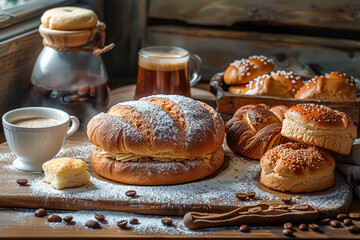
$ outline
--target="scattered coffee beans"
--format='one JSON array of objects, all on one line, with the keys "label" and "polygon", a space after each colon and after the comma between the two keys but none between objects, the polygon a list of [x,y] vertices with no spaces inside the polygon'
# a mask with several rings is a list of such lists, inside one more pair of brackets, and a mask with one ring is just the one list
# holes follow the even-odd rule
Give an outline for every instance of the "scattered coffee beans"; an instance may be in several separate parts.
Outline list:
[{"label": "scattered coffee beans", "polygon": [[136,195],[136,191],[132,190],[129,190],[125,192],[125,195],[129,197],[135,197]]},{"label": "scattered coffee beans", "polygon": [[61,222],[62,220],[62,218],[60,216],[53,214],[49,216],[47,220],[49,221],[47,222]]},{"label": "scattered coffee beans", "polygon": [[344,219],[349,218],[348,214],[339,214],[335,217],[340,221],[343,221]]},{"label": "scattered coffee beans", "polygon": [[288,222],[286,222],[285,224],[284,222],[283,228],[286,229],[291,229],[293,227],[292,223]]},{"label": "scattered coffee beans", "polygon": [[322,225],[328,225],[330,223],[331,219],[329,218],[322,218],[324,219],[320,219],[322,220],[320,221]]},{"label": "scattered coffee beans", "polygon": [[310,229],[316,232],[318,232],[320,228],[319,225],[318,225],[314,223],[310,223],[309,226]]},{"label": "scattered coffee beans", "polygon": [[282,231],[283,235],[290,237],[294,236],[293,235],[293,231],[290,229],[283,229]]},{"label": "scattered coffee beans", "polygon": [[291,196],[284,196],[284,198],[283,196],[281,200],[286,204],[289,204],[291,202],[292,198]]},{"label": "scattered coffee beans", "polygon": [[101,222],[105,220],[105,219],[104,215],[100,214],[95,214],[94,216],[96,220],[97,220]]},{"label": "scattered coffee beans", "polygon": [[246,224],[242,225],[239,227],[240,232],[246,232],[244,233],[250,232],[250,227],[249,229],[248,225],[244,225]]},{"label": "scattered coffee beans", "polygon": [[73,217],[71,216],[67,216],[63,218],[63,221],[67,223],[70,223],[72,221]]},{"label": "scattered coffee beans", "polygon": [[352,233],[355,234],[356,234],[360,233],[360,228],[358,227],[359,226],[354,225],[350,226],[348,230]]},{"label": "scattered coffee beans", "polygon": [[353,223],[351,219],[349,218],[346,219],[345,218],[343,222],[345,226],[349,226],[353,225]]},{"label": "scattered coffee beans", "polygon": [[335,227],[333,228],[337,228],[341,227],[341,225],[339,221],[337,220],[331,220],[330,222],[330,226]]},{"label": "scattered coffee beans", "polygon": [[353,220],[360,220],[360,213],[349,213],[349,217]]},{"label": "scattered coffee beans", "polygon": [[88,220],[85,224],[85,226],[92,229],[96,229],[100,228],[100,224],[97,222],[92,220]]},{"label": "scattered coffee beans", "polygon": [[118,222],[117,221],[117,226],[120,228],[124,229],[127,228],[127,222],[128,224],[127,220],[123,220]]},{"label": "scattered coffee beans", "polygon": [[139,223],[137,218],[133,218],[129,220],[129,223],[132,224],[138,224]]},{"label": "scattered coffee beans", "polygon": [[28,180],[26,179],[19,179],[15,182],[18,182],[16,183],[22,186],[26,185],[28,182]]},{"label": "scattered coffee beans", "polygon": [[246,194],[242,193],[236,193],[236,197],[241,200],[246,200],[247,197]]},{"label": "scattered coffee beans", "polygon": [[161,220],[161,223],[168,226],[172,225],[173,223],[172,219],[169,218],[165,218]]},{"label": "scattered coffee beans", "polygon": [[42,217],[46,215],[47,215],[47,211],[45,209],[41,208],[39,209],[35,212],[35,216],[38,217]]},{"label": "scattered coffee beans", "polygon": [[247,197],[252,198],[256,197],[255,196],[255,192],[248,192],[247,195]]},{"label": "scattered coffee beans", "polygon": [[305,224],[303,223],[299,225],[299,229],[302,231],[307,231],[308,230],[308,226]]}]

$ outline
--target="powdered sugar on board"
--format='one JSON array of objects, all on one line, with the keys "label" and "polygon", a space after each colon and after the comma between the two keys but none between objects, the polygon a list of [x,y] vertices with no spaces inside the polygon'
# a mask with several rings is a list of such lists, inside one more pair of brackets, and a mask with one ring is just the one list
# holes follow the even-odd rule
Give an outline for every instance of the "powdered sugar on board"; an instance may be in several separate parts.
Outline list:
[{"label": "powdered sugar on board", "polygon": [[[140,208],[147,205],[156,205],[161,208],[174,209],[174,214],[177,210],[181,215],[182,210],[195,209],[201,205],[201,209],[210,209],[215,206],[219,207],[233,207],[256,204],[262,201],[279,201],[284,194],[273,191],[263,186],[259,181],[260,169],[259,162],[254,160],[249,160],[235,155],[226,148],[226,160],[220,171],[214,175],[205,179],[191,183],[167,186],[141,186],[125,185],[107,180],[92,172],[91,180],[94,185],[88,188],[80,188],[57,190],[50,187],[50,185],[42,182],[43,176],[39,173],[35,178],[29,179],[30,187],[19,189],[19,194],[22,191],[30,191],[30,194],[37,197],[42,196],[41,200],[46,201],[51,198],[60,198],[64,200],[64,209],[76,199],[82,199],[90,209],[91,202],[112,202],[116,203],[120,202],[134,208]],[[328,190],[310,194],[286,194],[294,196],[293,201],[297,203],[306,203],[318,208],[322,212],[332,211],[334,209],[349,207],[343,205],[350,204],[349,199],[351,199],[351,189],[345,182],[342,176],[337,174],[335,186]],[[57,156],[58,157],[69,156],[81,158],[88,162],[90,153],[93,147],[90,143],[85,143],[78,145],[74,145],[67,143]],[[16,175],[19,171],[11,167],[9,159],[5,160],[6,157],[10,157],[12,153],[4,153],[0,155],[0,171],[10,171],[12,175]],[[252,201],[241,201],[236,198],[235,193],[242,192],[251,192],[255,192],[260,200]],[[136,198],[129,198],[124,193],[129,190],[134,190],[138,193]],[[297,195],[301,196],[297,199],[294,197]]]}]

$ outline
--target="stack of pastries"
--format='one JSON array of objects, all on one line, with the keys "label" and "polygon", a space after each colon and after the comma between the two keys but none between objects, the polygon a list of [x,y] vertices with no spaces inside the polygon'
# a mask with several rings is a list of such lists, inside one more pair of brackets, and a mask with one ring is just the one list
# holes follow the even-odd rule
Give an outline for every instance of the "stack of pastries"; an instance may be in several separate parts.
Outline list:
[{"label": "stack of pastries", "polygon": [[355,100],[357,97],[359,89],[358,82],[353,77],[340,72],[333,72],[320,76],[316,76],[305,83],[300,76],[290,71],[274,71],[274,61],[264,56],[252,56],[250,57],[241,59],[235,61],[229,65],[224,74],[223,80],[228,86],[228,92],[236,94],[270,96],[285,98],[311,99],[336,101]]},{"label": "stack of pastries", "polygon": [[[266,186],[279,191],[302,192],[311,192],[330,188],[334,183],[335,160],[327,150],[345,155],[349,155],[354,141],[357,136],[357,130],[350,117],[343,113],[322,105],[310,104],[299,104],[288,109],[284,105],[271,108],[263,104],[258,105],[250,105],[240,108],[226,126],[227,134],[226,138],[229,146],[232,151],[254,159],[260,159],[260,164],[262,169],[260,181]],[[281,114],[275,112],[280,109]],[[253,148],[251,146],[262,146]]]}]

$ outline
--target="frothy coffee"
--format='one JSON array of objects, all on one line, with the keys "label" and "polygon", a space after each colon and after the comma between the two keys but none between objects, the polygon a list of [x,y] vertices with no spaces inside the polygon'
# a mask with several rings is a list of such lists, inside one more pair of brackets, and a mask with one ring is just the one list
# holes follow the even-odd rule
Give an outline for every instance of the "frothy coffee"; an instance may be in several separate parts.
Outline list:
[{"label": "frothy coffee", "polygon": [[168,54],[158,53],[148,53],[147,57],[140,56],[139,59],[139,67],[141,67],[148,70],[155,71],[176,71],[180,70],[187,69],[188,59],[189,61],[189,56],[183,56],[185,57],[179,56],[181,55],[166,53]]},{"label": "frothy coffee", "polygon": [[54,126],[60,124],[61,122],[57,120],[50,118],[36,117],[32,117],[30,118],[24,118],[18,119],[12,122],[12,124],[13,124],[20,127],[37,128],[41,128]]}]

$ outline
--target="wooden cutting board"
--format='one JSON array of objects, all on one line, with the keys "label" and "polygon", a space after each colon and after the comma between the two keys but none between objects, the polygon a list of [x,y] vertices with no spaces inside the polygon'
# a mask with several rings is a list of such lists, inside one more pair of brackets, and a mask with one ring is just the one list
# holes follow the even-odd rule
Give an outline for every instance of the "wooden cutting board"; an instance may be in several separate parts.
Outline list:
[{"label": "wooden cutting board", "polygon": [[[43,173],[34,173],[17,170],[12,166],[12,162],[15,158],[5,143],[0,148],[0,203],[0,207],[15,207],[38,208],[73,210],[105,210],[122,211],[147,214],[153,214],[182,215],[189,211],[219,212],[231,210],[240,206],[256,204],[262,202],[281,203],[280,198],[286,195],[293,196],[293,203],[309,204],[318,208],[321,216],[327,216],[346,211],[351,204],[352,194],[351,189],[346,183],[342,175],[337,172],[336,177],[336,183],[334,187],[325,191],[308,194],[286,194],[270,190],[262,185],[259,181],[260,170],[259,161],[246,159],[233,154],[229,149],[225,148],[226,156],[225,162],[218,172],[207,178],[191,183],[167,186],[142,186],[126,185],[107,180],[96,174],[90,166],[91,180],[94,185],[87,188],[83,187],[79,188],[60,190],[55,190],[48,184],[42,182]],[[67,141],[57,157],[67,156],[78,157],[88,161],[93,146],[87,142],[75,142]],[[239,192],[251,192],[255,192],[258,200],[252,201],[242,201],[237,199],[235,194]],[[29,179],[29,186],[19,186],[15,181],[21,178]],[[130,198],[125,195],[126,190],[134,190],[138,193],[136,198]]]}]

